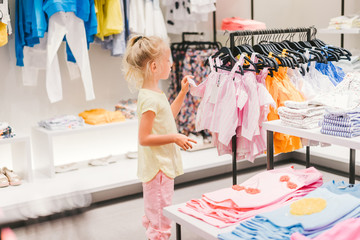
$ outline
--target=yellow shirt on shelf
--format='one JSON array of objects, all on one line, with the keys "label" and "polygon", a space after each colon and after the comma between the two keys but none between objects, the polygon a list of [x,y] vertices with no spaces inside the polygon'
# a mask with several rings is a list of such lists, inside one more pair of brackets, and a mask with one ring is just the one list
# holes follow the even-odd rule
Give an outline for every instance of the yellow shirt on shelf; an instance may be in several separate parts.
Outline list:
[{"label": "yellow shirt on shelf", "polygon": [[[160,169],[167,177],[174,178],[179,175],[183,174],[183,169],[180,151],[180,148],[174,143],[168,144],[157,146],[141,146],[139,143],[138,150],[138,177],[143,182],[149,182],[157,173]],[[165,94],[146,89],[140,89],[138,96],[137,114],[139,119],[139,125],[141,120],[142,114],[148,111],[152,111],[156,114],[153,125],[152,134],[161,135],[178,133],[170,105]]]},{"label": "yellow shirt on shelf", "polygon": [[125,117],[120,111],[116,111],[114,112],[103,109],[91,109],[93,110],[88,110],[81,113],[78,115],[84,119],[85,123],[93,125],[105,124],[108,123],[125,121]]}]

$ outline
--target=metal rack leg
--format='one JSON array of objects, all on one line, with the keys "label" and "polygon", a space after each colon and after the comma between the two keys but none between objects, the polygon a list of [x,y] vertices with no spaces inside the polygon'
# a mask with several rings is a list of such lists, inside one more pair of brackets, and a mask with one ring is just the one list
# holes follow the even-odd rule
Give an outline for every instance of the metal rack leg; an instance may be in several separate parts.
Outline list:
[{"label": "metal rack leg", "polygon": [[273,131],[269,131],[268,129],[267,134],[267,170],[270,170],[274,168],[274,152],[273,135]]},{"label": "metal rack leg", "polygon": [[176,224],[176,240],[181,240],[181,225],[177,223]]},{"label": "metal rack leg", "polygon": [[233,181],[233,185],[236,185],[237,183],[237,172],[236,155],[236,136],[235,134],[232,138],[232,149],[233,153],[232,160],[232,171],[233,177],[232,175]]},{"label": "metal rack leg", "polygon": [[310,166],[310,146],[306,146],[306,168],[309,168]]},{"label": "metal rack leg", "polygon": [[350,155],[349,172],[349,183],[351,184],[355,184],[355,149],[350,149]]}]

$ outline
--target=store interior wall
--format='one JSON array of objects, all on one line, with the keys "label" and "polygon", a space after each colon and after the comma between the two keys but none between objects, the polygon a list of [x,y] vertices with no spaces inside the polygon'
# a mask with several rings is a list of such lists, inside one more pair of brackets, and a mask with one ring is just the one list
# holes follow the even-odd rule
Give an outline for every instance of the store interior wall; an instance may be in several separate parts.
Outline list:
[{"label": "store interior wall", "polygon": [[[63,100],[53,104],[48,101],[45,85],[45,72],[40,73],[37,86],[22,86],[22,69],[16,66],[15,49],[14,33],[10,38],[8,44],[0,48],[0,121],[8,121],[18,135],[29,135],[32,126],[36,125],[39,120],[46,119],[57,115],[70,114],[77,114],[85,110],[96,108],[104,108],[108,110],[113,110],[116,103],[120,100],[137,96],[129,91],[121,70],[121,57],[111,57],[109,51],[101,49],[99,45],[91,44],[89,53],[96,99],[92,101],[86,101],[81,79],[70,80],[65,60],[64,46],[63,44],[58,52],[62,79],[63,93]],[[341,15],[341,0],[335,0],[258,0],[254,0],[254,13],[255,19],[266,23],[268,28],[305,27],[313,25],[317,28],[326,28],[330,18]],[[217,0],[217,29],[221,28],[221,20],[226,17],[238,16],[244,18],[250,18],[250,0]],[[349,49],[360,48],[360,35],[345,35],[345,47]],[[360,12],[360,0],[345,0],[345,14]],[[318,34],[319,38],[330,44],[340,46],[340,35]],[[200,29],[205,32],[205,40],[212,39],[212,19],[210,15],[209,22],[200,24]],[[15,1],[9,1],[13,29],[15,29]],[[216,37],[225,45],[227,36],[219,32]],[[180,41],[180,35],[169,35],[172,41]],[[168,85],[164,81],[163,86],[165,91]]]}]

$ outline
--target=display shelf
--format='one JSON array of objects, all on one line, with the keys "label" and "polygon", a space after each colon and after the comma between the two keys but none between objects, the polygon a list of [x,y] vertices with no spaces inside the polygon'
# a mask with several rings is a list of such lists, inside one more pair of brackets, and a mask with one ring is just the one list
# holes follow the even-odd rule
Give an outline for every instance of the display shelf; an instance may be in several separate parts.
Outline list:
[{"label": "display shelf", "polygon": [[[273,148],[274,150],[273,136],[273,132],[277,132],[291,135],[306,139],[318,141],[324,143],[332,144],[344,147],[350,149],[349,168],[349,183],[353,184],[355,181],[356,164],[355,151],[356,149],[360,149],[360,137],[348,138],[329,135],[323,134],[320,131],[321,128],[309,129],[304,129],[287,126],[282,124],[280,119],[274,121],[264,122],[263,125],[267,132],[267,169],[273,169],[273,159],[274,155]],[[306,147],[306,166],[309,167],[310,165],[310,147]]]},{"label": "display shelf", "polygon": [[30,137],[28,136],[15,136],[11,138],[1,139],[0,140],[0,145],[10,145],[12,162],[12,170],[16,173],[24,180],[30,182],[33,180],[32,163],[31,146],[30,141]]},{"label": "display shelf", "polygon": [[324,28],[322,29],[318,29],[319,34],[320,33],[329,34],[360,34],[360,28],[343,29],[332,29]]},{"label": "display shelf", "polygon": [[138,120],[126,120],[128,121],[97,125],[86,125],[82,128],[51,131],[37,126],[32,128],[32,140],[34,159],[34,168],[37,173],[41,173],[48,177],[55,177],[55,166],[63,165],[74,162],[78,162],[106,156],[123,154],[129,151],[134,151],[137,147],[137,131]]},{"label": "display shelf", "polygon": [[[76,195],[79,197],[90,195],[93,197],[92,201],[96,202],[100,194],[104,193],[109,194],[106,199],[125,196],[142,191],[141,184],[137,177],[137,159],[127,159],[123,154],[117,162],[104,166],[91,166],[81,169],[64,173],[55,174],[53,178],[44,177],[40,178],[35,175],[35,181],[30,183],[25,183],[16,187],[8,187],[0,189],[0,207],[7,218],[6,221],[17,221],[22,220],[29,215],[36,217],[37,216],[57,212],[61,210],[57,204],[52,203],[64,199],[71,195]],[[200,151],[192,152],[181,151],[183,162],[183,166],[185,174],[176,179],[175,183],[190,181],[194,179],[191,175],[196,175],[197,179],[208,176],[200,171],[207,170],[211,176],[224,173],[221,169],[223,167],[228,167],[227,171],[231,171],[229,167],[231,160],[231,155],[217,156],[217,150],[213,148]],[[46,212],[43,208],[38,209],[39,203],[45,207],[50,207]],[[27,206],[28,210],[27,209],[25,217],[21,206]]]}]

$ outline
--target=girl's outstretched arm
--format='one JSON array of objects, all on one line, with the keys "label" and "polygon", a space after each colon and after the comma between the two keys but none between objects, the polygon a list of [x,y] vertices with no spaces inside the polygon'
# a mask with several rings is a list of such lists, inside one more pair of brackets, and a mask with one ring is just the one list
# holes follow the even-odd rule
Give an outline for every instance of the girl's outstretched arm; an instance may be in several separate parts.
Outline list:
[{"label": "girl's outstretched arm", "polygon": [[176,118],[176,117],[180,111],[182,105],[186,95],[189,89],[189,86],[188,77],[192,78],[194,77],[190,75],[186,75],[182,80],[181,83],[181,91],[171,105],[171,107],[174,118]]}]

